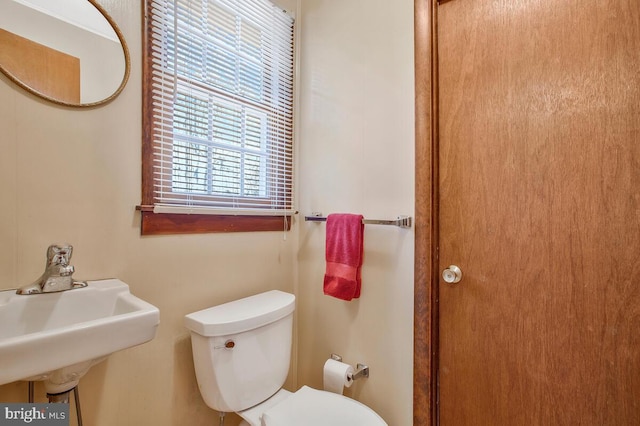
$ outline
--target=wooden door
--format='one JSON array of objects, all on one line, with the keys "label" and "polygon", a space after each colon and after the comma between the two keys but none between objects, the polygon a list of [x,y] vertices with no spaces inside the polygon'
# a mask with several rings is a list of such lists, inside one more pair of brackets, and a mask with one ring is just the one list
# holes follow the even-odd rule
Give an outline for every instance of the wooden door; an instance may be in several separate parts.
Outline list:
[{"label": "wooden door", "polygon": [[640,425],[640,2],[636,0],[451,0],[438,6],[439,136],[439,253],[440,271],[452,263],[460,267],[464,276],[458,284],[440,283],[439,415],[442,426],[483,425]]}]

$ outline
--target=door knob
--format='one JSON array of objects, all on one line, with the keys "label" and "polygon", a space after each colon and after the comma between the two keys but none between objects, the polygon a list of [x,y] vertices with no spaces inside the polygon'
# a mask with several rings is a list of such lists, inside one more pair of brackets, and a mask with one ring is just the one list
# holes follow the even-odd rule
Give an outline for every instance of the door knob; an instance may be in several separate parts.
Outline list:
[{"label": "door knob", "polygon": [[462,278],[462,271],[457,265],[451,265],[443,271],[442,276],[445,282],[451,284],[458,283]]}]

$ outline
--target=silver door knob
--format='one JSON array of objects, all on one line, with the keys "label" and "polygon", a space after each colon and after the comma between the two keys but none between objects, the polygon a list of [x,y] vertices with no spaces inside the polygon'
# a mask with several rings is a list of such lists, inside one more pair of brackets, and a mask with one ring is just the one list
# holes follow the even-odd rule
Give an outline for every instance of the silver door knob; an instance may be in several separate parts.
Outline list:
[{"label": "silver door knob", "polygon": [[451,284],[458,283],[462,278],[462,271],[457,265],[451,265],[443,271],[442,276],[445,282]]}]

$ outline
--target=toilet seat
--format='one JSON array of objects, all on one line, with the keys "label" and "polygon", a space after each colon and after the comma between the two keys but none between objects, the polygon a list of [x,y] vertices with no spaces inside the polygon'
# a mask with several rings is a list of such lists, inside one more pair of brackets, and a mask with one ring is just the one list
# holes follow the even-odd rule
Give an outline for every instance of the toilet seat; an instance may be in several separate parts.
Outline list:
[{"label": "toilet seat", "polygon": [[[304,386],[292,394],[286,391],[281,390],[268,400],[257,406],[239,413],[242,417],[256,425],[269,426],[328,426],[387,426],[387,424],[380,416],[367,406],[353,399],[340,395]],[[276,401],[272,401],[275,397]]]},{"label": "toilet seat", "polygon": [[266,400],[259,404],[248,409],[237,412],[247,423],[243,422],[240,426],[251,425],[262,425],[262,416],[264,412],[284,401],[292,395],[292,393],[284,389],[279,389],[276,393]]}]

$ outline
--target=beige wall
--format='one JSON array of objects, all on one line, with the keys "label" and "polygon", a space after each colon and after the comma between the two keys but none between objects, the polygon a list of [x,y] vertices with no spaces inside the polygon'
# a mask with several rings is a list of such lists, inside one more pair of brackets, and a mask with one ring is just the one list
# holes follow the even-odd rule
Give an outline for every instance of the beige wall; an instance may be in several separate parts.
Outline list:
[{"label": "beige wall", "polygon": [[[414,206],[413,65],[413,2],[409,0],[396,1],[368,0],[303,0],[301,18],[300,108],[298,137],[299,155],[299,207],[302,214],[318,211],[328,214],[334,212],[362,213],[366,217],[376,219],[394,218],[399,215],[413,215]],[[324,224],[301,223],[298,262],[299,329],[298,362],[299,383],[322,386],[322,367],[331,352],[340,354],[347,363],[366,363],[371,368],[371,378],[356,382],[346,393],[374,408],[392,425],[412,425],[413,231],[394,227],[365,225],[365,243],[362,296],[358,301],[346,302],[322,295],[322,282],[324,267]]]},{"label": "beige wall", "polygon": [[[117,277],[129,284],[133,293],[160,308],[161,322],[156,338],[150,343],[117,353],[91,370],[81,382],[84,424],[97,426],[132,425],[217,425],[217,414],[203,403],[196,386],[188,332],[181,326],[184,314],[219,303],[274,288],[292,291],[296,240],[290,234],[285,242],[282,232],[164,237],[139,237],[139,218],[134,206],[140,202],[141,92],[140,1],[102,0],[102,4],[122,29],[131,51],[132,65],[131,78],[121,95],[108,105],[92,109],[70,109],[43,102],[16,87],[4,76],[0,77],[0,191],[0,288],[15,287],[35,280],[44,270],[46,247],[52,242],[67,241],[74,245],[73,263],[76,268],[75,277],[83,279]],[[26,401],[27,384],[15,383],[0,387],[0,401]]]},{"label": "beige wall", "polygon": [[[128,41],[132,60],[131,78],[122,94],[109,105],[87,110],[70,109],[39,101],[0,75],[0,198],[0,288],[12,288],[32,281],[43,271],[46,247],[52,242],[67,241],[73,244],[77,279],[117,277],[130,284],[132,292],[159,307],[162,316],[157,336],[151,343],[117,353],[91,370],[81,382],[84,423],[97,426],[128,425],[212,425],[218,415],[203,404],[195,381],[188,334],[181,324],[185,313],[272,288],[297,292],[297,374],[290,375],[289,388],[307,384],[321,388],[321,367],[331,351],[341,354],[347,362],[369,364],[372,378],[355,383],[348,394],[374,407],[392,425],[411,425],[412,371],[413,231],[390,227],[366,227],[362,299],[349,303],[322,296],[324,225],[297,220],[287,237],[281,232],[164,237],[139,237],[139,217],[133,208],[140,202],[141,69],[139,1],[101,0],[101,4],[117,22]],[[298,180],[300,213],[357,211],[374,219],[413,214],[413,150],[412,1],[304,0],[297,16],[303,28],[297,45],[301,50],[298,129]],[[19,382],[0,386],[0,401],[25,401],[27,384]],[[237,424],[237,417],[231,417],[227,424]]]}]

